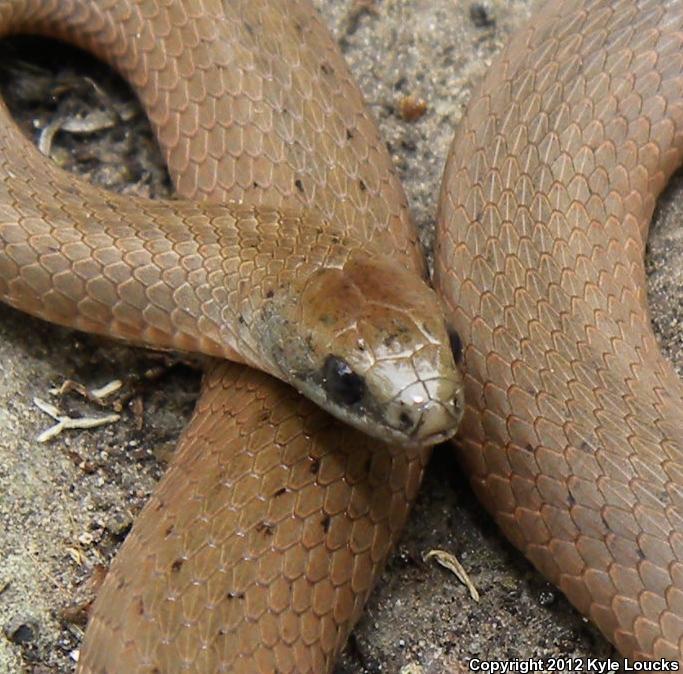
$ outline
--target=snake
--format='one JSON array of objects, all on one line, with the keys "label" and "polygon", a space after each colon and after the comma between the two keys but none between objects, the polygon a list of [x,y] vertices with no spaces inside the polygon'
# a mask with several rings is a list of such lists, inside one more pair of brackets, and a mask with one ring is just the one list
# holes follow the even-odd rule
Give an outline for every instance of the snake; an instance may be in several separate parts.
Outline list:
[{"label": "snake", "polygon": [[662,356],[651,327],[645,294],[644,249],[657,197],[681,161],[683,150],[683,5],[679,2],[547,2],[522,32],[513,38],[476,93],[449,152],[440,194],[437,238],[436,285],[449,306],[449,317],[463,338],[467,405],[458,450],[476,492],[512,542],[628,657],[681,660],[683,653],[682,534],[683,387],[672,367]]},{"label": "snake", "polygon": [[[455,434],[463,409],[461,381],[438,296],[414,270],[407,270],[350,229],[339,214],[296,211],[282,203],[248,203],[217,180],[229,180],[223,153],[241,146],[239,125],[225,130],[220,108],[207,123],[214,133],[194,135],[190,142],[167,140],[167,160],[172,178],[188,199],[159,201],[120,197],[78,180],[43,161],[27,140],[17,139],[6,117],[0,145],[13,148],[2,182],[2,256],[0,266],[0,299],[42,319],[138,344],[231,359],[279,377],[339,418],[383,440],[416,445],[435,444]],[[231,34],[226,20],[211,28],[197,21],[202,30],[196,52],[183,42],[174,60],[173,46],[159,41],[154,47],[162,67],[135,88],[161,140],[177,124],[180,135],[191,118],[197,122],[197,110],[192,103],[198,89],[222,99],[224,71],[234,66],[239,74],[238,55],[230,53]],[[57,6],[51,11],[40,3],[3,3],[4,34],[32,29],[79,44],[72,32],[82,29],[82,12],[92,15],[91,26],[114,21],[115,10],[95,3]],[[91,49],[118,68],[132,82],[151,67],[141,40],[129,44],[100,33]],[[319,175],[307,176],[305,166],[288,186],[315,194]],[[139,32],[146,25],[155,39],[162,27],[157,21],[139,25],[147,8],[141,6],[139,17],[117,24]],[[257,183],[270,173],[259,164],[250,172],[234,167],[236,180]],[[281,117],[264,140],[264,152],[278,153],[277,143]],[[181,5],[164,13],[169,26],[186,21],[186,8]],[[197,152],[218,154],[219,163],[202,162],[202,175],[197,174]],[[159,81],[168,76],[173,100],[159,99]],[[331,163],[321,180],[330,181],[335,173],[334,153],[324,154]],[[192,188],[183,187],[181,167],[194,175]],[[206,42],[217,46],[205,55]],[[46,15],[38,22],[33,15],[39,11]],[[334,131],[343,133],[339,118]],[[179,68],[184,78],[172,77]]]},{"label": "snake", "polygon": [[[680,494],[683,423],[681,382],[661,355],[650,326],[644,288],[643,251],[657,197],[681,161],[683,5],[641,0],[548,1],[506,47],[472,98],[449,155],[441,189],[434,279],[461,347],[466,409],[455,447],[477,493],[505,534],[626,657],[681,659],[683,641]],[[239,364],[210,363],[198,405],[164,480],[141,514],[113,564],[94,607],[78,667],[81,672],[141,671],[329,672],[406,517],[429,452],[411,444],[394,449],[341,426],[276,380]],[[342,60],[321,23],[306,3],[186,3],[131,3],[115,0],[108,16],[76,3],[55,3],[61,22],[57,30],[49,10],[20,27],[74,41],[113,62],[133,84],[155,127],[180,196],[209,199],[219,177],[214,170],[205,178],[191,153],[210,157],[208,140],[182,144],[221,116],[210,107],[204,114],[188,102],[217,84],[207,76],[199,90],[175,95],[174,80],[183,69],[169,64],[185,38],[204,68],[209,60],[203,39],[226,20],[235,32],[229,50],[234,77],[225,87],[238,93],[231,119],[241,128],[243,107],[255,109],[254,137],[243,129],[228,191],[218,187],[219,201],[236,200],[260,218],[261,206],[315,205],[330,221],[334,212],[415,271],[422,270],[400,187]],[[265,99],[287,118],[278,131],[293,147],[286,159],[263,138],[273,117],[256,104]],[[164,128],[159,122],[178,97],[193,110],[188,120]],[[335,121],[331,100],[354,122],[339,133],[327,133],[324,125]],[[344,149],[345,170],[317,152]],[[300,179],[303,154],[315,169]],[[276,161],[267,170],[257,161],[265,154]],[[126,50],[126,34],[143,42]],[[314,188],[328,181],[332,197]],[[282,88],[263,94],[272,81]],[[155,83],[146,100],[144,84]]]}]

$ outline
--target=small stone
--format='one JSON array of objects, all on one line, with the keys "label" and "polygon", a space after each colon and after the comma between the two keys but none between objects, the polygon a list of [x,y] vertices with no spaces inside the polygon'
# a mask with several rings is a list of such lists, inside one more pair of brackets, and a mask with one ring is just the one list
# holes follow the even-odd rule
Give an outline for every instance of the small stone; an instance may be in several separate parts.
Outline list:
[{"label": "small stone", "polygon": [[3,630],[7,638],[12,642],[18,644],[26,644],[34,641],[38,633],[38,623],[33,617],[18,615],[13,618],[4,626]]},{"label": "small stone", "polygon": [[485,4],[479,3],[475,3],[470,6],[470,18],[473,24],[478,28],[489,28],[494,26],[496,22],[489,9]]},{"label": "small stone", "polygon": [[401,117],[406,121],[411,122],[415,121],[424,115],[428,107],[426,101],[418,97],[412,95],[408,95],[401,99],[399,106]]},{"label": "small stone", "polygon": [[545,591],[541,591],[539,595],[539,602],[541,606],[545,607],[549,607],[556,601],[556,595],[553,591],[547,590]]},{"label": "small stone", "polygon": [[132,519],[124,513],[116,512],[109,516],[106,520],[105,527],[112,536],[121,537],[129,530],[132,525]]},{"label": "small stone", "polygon": [[482,649],[482,643],[477,639],[473,639],[468,645],[468,650],[470,654],[476,655],[480,653]]},{"label": "small stone", "polygon": [[424,674],[424,670],[419,664],[415,663],[409,663],[400,670],[400,674]]}]

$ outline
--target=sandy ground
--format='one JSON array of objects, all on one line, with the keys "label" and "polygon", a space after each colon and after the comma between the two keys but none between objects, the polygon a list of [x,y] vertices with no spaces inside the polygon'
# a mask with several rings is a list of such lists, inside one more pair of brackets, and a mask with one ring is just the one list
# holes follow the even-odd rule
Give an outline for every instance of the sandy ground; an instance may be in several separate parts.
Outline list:
[{"label": "sandy ground", "polygon": [[[192,408],[199,376],[184,365],[168,368],[156,357],[53,327],[0,306],[0,631],[0,674],[71,672],[83,629],[65,609],[85,594],[83,583],[99,565],[106,565],[162,472],[164,462]],[[341,659],[335,673],[438,674],[457,671],[470,657],[506,659],[548,656],[610,656],[612,648],[503,539],[472,496],[448,450],[437,451],[406,532]],[[472,89],[510,32],[529,16],[528,2],[429,0],[318,0],[317,4],[333,28],[384,134],[429,248],[440,175],[451,138]],[[76,100],[88,97],[102,101],[90,81],[102,82],[108,99],[131,122],[86,136],[61,133],[55,138],[55,157],[69,167],[76,159],[89,178],[112,188],[159,196],[165,189],[153,146],[140,115],[131,113],[125,96],[100,68],[34,43],[0,51],[0,80],[24,129],[33,135],[60,114],[72,115],[71,105],[54,112],[65,86]],[[650,295],[655,325],[669,354],[683,373],[683,278],[683,249],[679,189],[673,188],[665,195],[649,245]],[[37,435],[52,423],[32,402],[35,396],[57,404],[72,415],[93,416],[109,413],[73,394],[54,396],[48,389],[71,378],[91,389],[118,378],[124,381],[121,421],[96,430],[64,432],[49,443],[37,443]],[[456,553],[481,593],[480,604],[473,602],[458,581],[441,569],[422,561],[423,554],[434,547]],[[418,121],[406,122],[398,111],[406,95],[425,99],[428,109]],[[67,63],[57,86],[44,65]],[[38,70],[17,65],[37,57],[42,64]],[[87,79],[69,74],[75,69]]]}]

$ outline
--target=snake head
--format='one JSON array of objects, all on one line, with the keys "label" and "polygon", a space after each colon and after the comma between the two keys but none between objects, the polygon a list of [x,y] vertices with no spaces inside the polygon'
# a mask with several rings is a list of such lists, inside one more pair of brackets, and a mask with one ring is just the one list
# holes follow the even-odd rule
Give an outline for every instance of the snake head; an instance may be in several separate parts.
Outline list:
[{"label": "snake head", "polygon": [[443,441],[455,434],[464,409],[462,380],[451,346],[453,337],[447,330],[439,297],[418,275],[403,268],[397,261],[356,252],[341,264],[319,268],[273,298],[262,340],[283,378],[305,395],[340,419],[377,438],[407,446],[423,446]]}]

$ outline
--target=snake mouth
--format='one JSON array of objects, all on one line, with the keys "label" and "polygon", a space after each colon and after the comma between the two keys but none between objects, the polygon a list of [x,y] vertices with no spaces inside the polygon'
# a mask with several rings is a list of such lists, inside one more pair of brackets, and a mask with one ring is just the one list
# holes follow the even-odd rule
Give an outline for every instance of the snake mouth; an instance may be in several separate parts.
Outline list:
[{"label": "snake mouth", "polygon": [[440,444],[449,440],[455,436],[457,429],[437,432],[425,437],[421,437],[420,439],[415,441],[415,447],[425,447]]},{"label": "snake mouth", "polygon": [[462,407],[460,396],[456,395],[448,404],[440,401],[431,401],[422,408],[418,419],[409,433],[410,444],[416,446],[428,446],[438,444],[452,438],[457,432],[462,416]]}]

